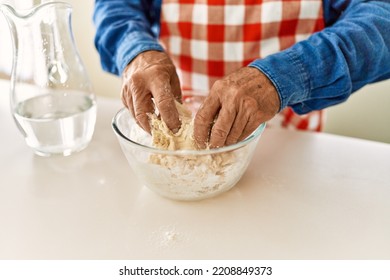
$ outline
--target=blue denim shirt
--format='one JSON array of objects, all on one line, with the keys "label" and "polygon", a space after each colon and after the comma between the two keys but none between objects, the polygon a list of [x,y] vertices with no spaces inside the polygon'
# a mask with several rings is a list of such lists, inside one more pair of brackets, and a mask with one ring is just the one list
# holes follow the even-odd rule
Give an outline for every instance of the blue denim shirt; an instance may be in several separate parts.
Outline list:
[{"label": "blue denim shirt", "polygon": [[[281,102],[280,110],[287,106],[291,106],[295,112],[302,114],[315,110],[322,109],[343,102],[354,92],[366,84],[390,78],[390,0],[367,1],[361,0],[323,0],[324,16],[326,28],[287,49],[261,59],[253,61],[250,66],[258,68],[273,82],[278,91]],[[140,53],[149,50],[164,51],[158,41],[160,26],[160,15],[162,0],[96,0],[93,19],[97,30],[95,38],[95,45],[100,55],[103,69],[119,76],[131,60]]]}]

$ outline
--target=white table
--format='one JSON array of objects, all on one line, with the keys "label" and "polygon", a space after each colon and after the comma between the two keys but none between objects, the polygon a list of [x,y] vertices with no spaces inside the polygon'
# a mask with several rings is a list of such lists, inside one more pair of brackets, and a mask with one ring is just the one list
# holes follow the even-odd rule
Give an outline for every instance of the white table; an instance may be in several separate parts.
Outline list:
[{"label": "white table", "polygon": [[313,259],[390,259],[390,145],[374,142],[330,135],[267,129],[260,140],[254,157],[242,180],[230,191],[215,198],[197,202],[176,202],[161,197],[142,186],[131,171],[111,128],[111,118],[121,106],[120,100],[98,98],[98,119],[93,140],[87,149],[69,157],[42,158],[33,154],[25,144],[11,117],[8,105],[8,82],[1,81],[0,86],[0,145],[0,259]]}]

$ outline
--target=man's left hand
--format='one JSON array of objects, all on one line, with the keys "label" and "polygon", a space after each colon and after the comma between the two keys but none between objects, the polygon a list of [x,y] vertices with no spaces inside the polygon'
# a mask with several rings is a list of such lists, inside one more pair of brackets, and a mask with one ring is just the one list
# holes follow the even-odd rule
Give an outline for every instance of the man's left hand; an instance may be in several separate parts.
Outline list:
[{"label": "man's left hand", "polygon": [[204,148],[209,144],[210,148],[220,147],[233,144],[244,139],[248,136],[262,123],[271,119],[279,111],[280,105],[279,95],[273,84],[262,72],[255,68],[251,67],[244,67],[215,82],[210,91],[209,95],[205,100],[195,117],[194,126],[194,135],[196,143],[200,148]]}]

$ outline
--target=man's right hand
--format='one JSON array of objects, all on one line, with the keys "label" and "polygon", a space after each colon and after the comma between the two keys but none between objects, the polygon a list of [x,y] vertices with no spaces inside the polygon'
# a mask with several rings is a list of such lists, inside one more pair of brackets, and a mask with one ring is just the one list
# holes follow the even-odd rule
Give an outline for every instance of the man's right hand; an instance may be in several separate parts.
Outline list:
[{"label": "man's right hand", "polygon": [[150,133],[150,127],[148,113],[155,113],[155,105],[160,113],[162,119],[173,132],[177,132],[181,125],[178,112],[175,105],[175,100],[181,102],[181,94],[180,83],[174,66],[168,55],[163,52],[155,51],[147,51],[140,54],[127,66],[123,72],[123,78],[121,96],[123,104],[127,107],[135,118],[138,124],[146,131]]}]

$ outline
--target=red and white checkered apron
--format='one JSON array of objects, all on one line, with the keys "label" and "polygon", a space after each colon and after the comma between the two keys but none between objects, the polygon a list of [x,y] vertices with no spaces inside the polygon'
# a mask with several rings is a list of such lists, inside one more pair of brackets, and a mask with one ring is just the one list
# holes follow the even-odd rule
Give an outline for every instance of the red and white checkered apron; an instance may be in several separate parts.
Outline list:
[{"label": "red and white checkered apron", "polygon": [[[183,89],[199,90],[208,91],[215,81],[257,59],[290,47],[295,43],[308,37],[313,33],[321,30],[324,26],[321,0],[162,0],[160,41],[176,66],[181,83]],[[288,107],[281,112],[270,122],[271,126],[279,126],[306,130],[321,131],[323,123],[324,115],[322,111],[315,111],[305,115],[297,115]]]}]

